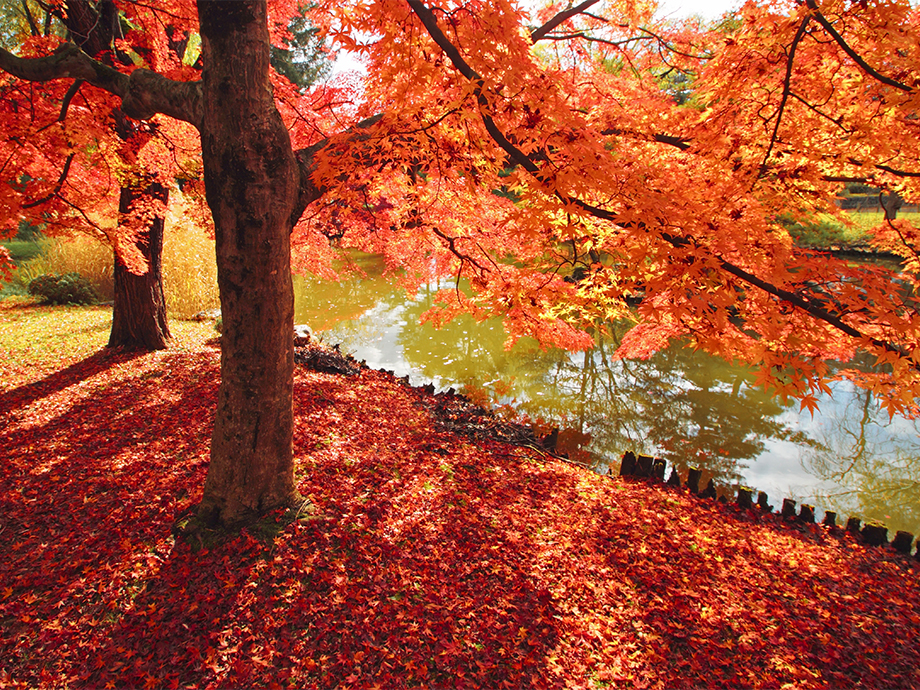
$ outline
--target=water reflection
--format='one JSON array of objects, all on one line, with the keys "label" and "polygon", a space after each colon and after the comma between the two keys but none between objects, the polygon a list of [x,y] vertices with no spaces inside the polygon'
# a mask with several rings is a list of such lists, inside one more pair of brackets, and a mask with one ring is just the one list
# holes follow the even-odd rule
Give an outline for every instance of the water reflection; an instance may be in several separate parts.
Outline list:
[{"label": "water reflection", "polygon": [[698,466],[728,493],[741,483],[768,492],[774,504],[787,495],[842,514],[880,520],[892,528],[920,533],[920,442],[915,424],[880,413],[865,393],[844,382],[834,387],[834,398],[821,400],[821,411],[812,418],[754,388],[751,370],[676,345],[644,361],[612,359],[625,325],[616,327],[589,352],[575,353],[541,348],[534,340],[521,339],[510,352],[504,349],[505,333],[497,319],[479,323],[462,316],[438,330],[418,320],[431,305],[435,288],[408,300],[403,290],[385,278],[381,266],[371,257],[360,258],[365,274],[334,283],[311,278],[296,278],[296,318],[372,366],[408,376],[417,384],[431,382],[440,387],[456,387],[568,429],[568,439],[586,442],[596,462],[617,468],[620,455],[627,449],[663,457],[684,476],[689,465]]},{"label": "water reflection", "polygon": [[917,534],[920,529],[920,429],[917,422],[898,418],[890,419],[876,412],[869,393],[846,384],[848,390],[841,407],[824,415],[823,424],[814,432],[818,441],[803,456],[803,465],[825,484],[815,492],[817,501],[828,509],[847,515],[871,516],[894,528],[907,530]]}]

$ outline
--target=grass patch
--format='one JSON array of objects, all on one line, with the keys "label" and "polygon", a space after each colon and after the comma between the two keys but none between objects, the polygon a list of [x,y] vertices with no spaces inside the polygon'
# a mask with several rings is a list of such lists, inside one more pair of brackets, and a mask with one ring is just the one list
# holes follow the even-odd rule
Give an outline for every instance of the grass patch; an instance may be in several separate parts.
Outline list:
[{"label": "grass patch", "polygon": [[35,366],[52,365],[57,362],[85,358],[106,346],[111,320],[111,308],[92,306],[39,306],[32,299],[17,298],[4,301],[0,307],[0,350],[12,360]]},{"label": "grass patch", "polygon": [[[0,390],[40,378],[49,370],[62,368],[88,358],[106,348],[112,321],[112,309],[108,306],[54,306],[38,304],[34,298],[15,296],[0,302]],[[173,336],[169,351],[176,352],[202,351],[213,338],[213,331],[208,323],[178,321],[171,324],[170,329]]]},{"label": "grass patch", "polygon": [[39,256],[42,252],[42,247],[39,241],[10,240],[1,243],[9,252],[13,261],[17,264],[24,262]]},{"label": "grass patch", "polygon": [[[866,237],[872,228],[884,223],[884,213],[880,210],[876,211],[852,211],[848,213],[850,219],[854,224],[854,231],[861,233]],[[920,212],[899,212],[897,216],[898,220],[905,220],[916,226],[920,223]]]},{"label": "grass patch", "polygon": [[[833,247],[845,248],[854,247],[866,248],[869,244],[871,237],[870,230],[884,222],[884,212],[880,211],[853,211],[846,213],[852,223],[848,224],[828,214],[819,214],[810,223],[787,223],[788,231],[798,245],[806,247],[826,248]],[[907,212],[898,214],[898,218],[910,221],[915,225],[920,223],[920,213]]]}]

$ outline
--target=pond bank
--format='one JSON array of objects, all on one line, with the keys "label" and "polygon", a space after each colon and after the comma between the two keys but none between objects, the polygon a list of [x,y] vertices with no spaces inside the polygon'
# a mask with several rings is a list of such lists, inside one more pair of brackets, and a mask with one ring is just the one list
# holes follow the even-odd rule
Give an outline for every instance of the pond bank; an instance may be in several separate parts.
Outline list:
[{"label": "pond bank", "polygon": [[314,279],[297,281],[297,321],[310,324],[323,339],[379,369],[391,370],[418,385],[432,384],[439,390],[455,388],[483,406],[506,410],[539,423],[542,435],[559,426],[561,446],[597,463],[599,470],[617,471],[622,454],[627,450],[663,458],[686,476],[690,466],[700,466],[721,492],[734,496],[739,485],[751,485],[776,497],[786,497],[843,515],[883,521],[893,529],[920,533],[920,496],[914,488],[920,480],[920,432],[911,421],[888,418],[863,391],[843,382],[833,384],[834,397],[824,396],[814,417],[791,402],[784,404],[755,386],[752,370],[674,345],[646,360],[618,360],[613,356],[624,328],[614,325],[612,337],[600,339],[594,350],[583,354],[541,349],[537,343],[524,339],[508,352],[501,322],[460,317],[438,330],[418,320],[431,304],[434,287],[410,300],[399,287],[388,283],[374,257],[364,257],[364,277],[353,276],[334,284]]}]

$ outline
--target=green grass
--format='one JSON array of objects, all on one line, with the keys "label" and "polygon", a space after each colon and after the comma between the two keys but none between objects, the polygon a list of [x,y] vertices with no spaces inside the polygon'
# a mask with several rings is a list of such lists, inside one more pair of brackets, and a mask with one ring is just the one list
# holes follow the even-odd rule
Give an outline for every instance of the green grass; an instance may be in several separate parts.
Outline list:
[{"label": "green grass", "polygon": [[1,243],[0,244],[8,249],[14,262],[18,264],[38,256],[42,253],[42,248],[40,243],[36,241],[9,240]]},{"label": "green grass", "polygon": [[[855,225],[856,229],[864,234],[874,227],[884,222],[884,213],[880,210],[878,211],[853,211],[848,214]],[[920,224],[920,212],[900,212],[896,215],[899,220],[903,219],[908,221],[915,225]]]},{"label": "green grass", "polygon": [[[852,223],[848,225],[828,214],[819,214],[810,224],[794,223],[787,226],[791,235],[800,246],[811,247],[866,247],[870,241],[869,231],[874,227],[884,222],[884,213],[880,211],[852,211],[847,214]],[[898,213],[898,219],[904,219],[916,224],[920,223],[920,213],[912,212]]]}]

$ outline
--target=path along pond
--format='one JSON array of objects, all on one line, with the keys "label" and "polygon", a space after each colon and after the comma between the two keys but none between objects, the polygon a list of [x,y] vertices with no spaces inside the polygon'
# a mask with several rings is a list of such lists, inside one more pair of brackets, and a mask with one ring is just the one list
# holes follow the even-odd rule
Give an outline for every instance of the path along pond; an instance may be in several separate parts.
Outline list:
[{"label": "path along pond", "polygon": [[439,330],[418,321],[433,302],[434,286],[412,298],[383,275],[383,264],[373,257],[359,257],[365,276],[351,275],[338,282],[295,276],[296,323],[306,323],[328,344],[340,344],[341,350],[374,368],[390,370],[417,385],[432,383],[439,389],[455,388],[480,403],[503,406],[561,429],[560,442],[577,453],[580,447],[599,471],[618,472],[620,456],[627,450],[663,458],[685,479],[690,465],[703,469],[702,487],[711,476],[720,492],[734,497],[740,484],[767,492],[773,505],[780,508],[783,497],[815,505],[819,521],[826,509],[837,512],[839,525],[848,515],[883,522],[891,530],[906,530],[920,535],[920,422],[888,417],[867,392],[842,381],[832,385],[832,396],[821,396],[819,413],[800,412],[796,403],[784,404],[753,385],[753,370],[675,344],[646,360],[619,360],[612,357],[624,329],[598,340],[592,351],[573,353],[555,349],[543,350],[534,340],[522,339],[509,352],[504,349],[505,335],[500,319],[478,322],[461,316]]}]

